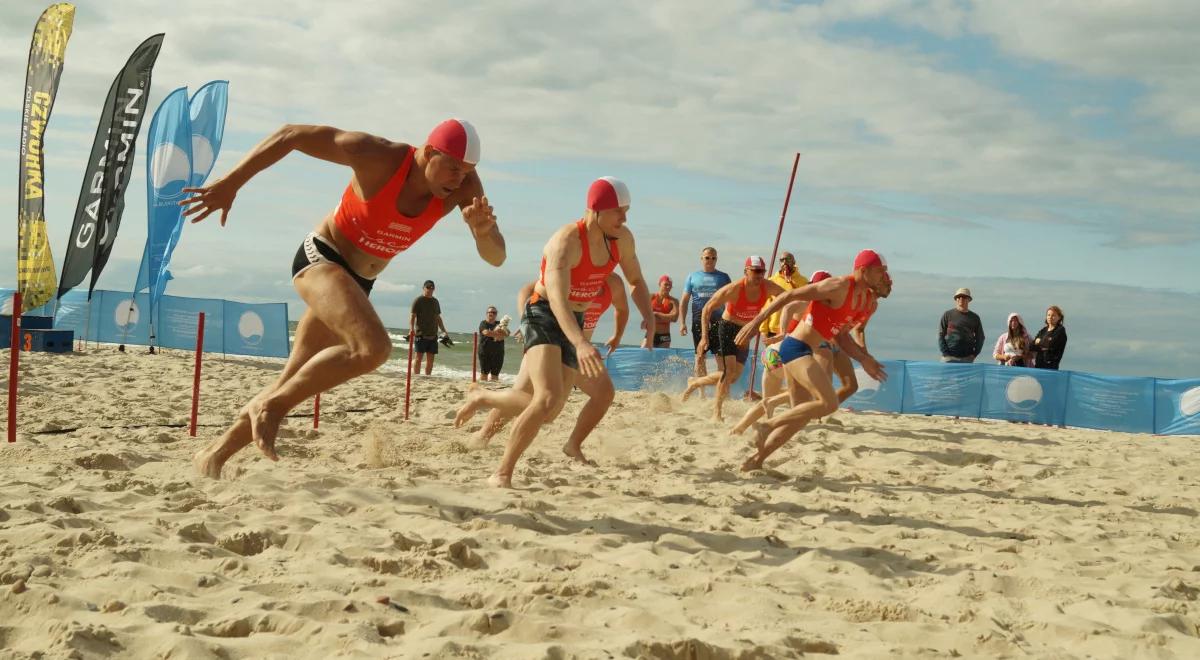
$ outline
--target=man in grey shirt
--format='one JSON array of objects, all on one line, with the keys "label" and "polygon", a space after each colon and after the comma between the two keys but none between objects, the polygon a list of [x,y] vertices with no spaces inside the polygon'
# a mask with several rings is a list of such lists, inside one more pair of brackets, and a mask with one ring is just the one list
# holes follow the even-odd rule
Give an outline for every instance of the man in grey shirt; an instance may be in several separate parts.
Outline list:
[{"label": "man in grey shirt", "polygon": [[954,293],[955,308],[946,311],[941,318],[938,336],[942,362],[955,363],[972,363],[984,348],[984,334],[980,317],[968,309],[972,298],[970,290],[966,288],[960,288]]},{"label": "man in grey shirt", "polygon": [[422,295],[416,298],[411,307],[410,326],[413,330],[414,340],[410,350],[415,352],[415,373],[420,373],[421,369],[422,356],[426,356],[425,375],[430,375],[438,348],[438,329],[445,335],[447,334],[440,312],[440,303],[433,295],[435,288],[433,280],[426,280],[423,286]]}]

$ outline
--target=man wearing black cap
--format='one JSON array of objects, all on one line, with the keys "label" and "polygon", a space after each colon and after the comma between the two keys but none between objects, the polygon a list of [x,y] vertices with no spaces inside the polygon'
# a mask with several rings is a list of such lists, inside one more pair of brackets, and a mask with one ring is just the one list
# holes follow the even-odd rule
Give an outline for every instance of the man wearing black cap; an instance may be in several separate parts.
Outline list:
[{"label": "man wearing black cap", "polygon": [[984,334],[980,317],[968,309],[972,298],[970,290],[966,288],[959,288],[954,295],[955,308],[946,311],[941,318],[938,335],[939,346],[942,357],[940,361],[951,363],[972,363],[984,348]]},{"label": "man wearing black cap", "polygon": [[440,312],[439,300],[433,296],[435,285],[432,280],[426,280],[423,285],[422,295],[413,300],[410,319],[410,326],[413,330],[414,341],[410,349],[415,352],[416,373],[420,373],[422,355],[426,358],[424,375],[430,375],[438,348],[438,330],[448,337]]}]

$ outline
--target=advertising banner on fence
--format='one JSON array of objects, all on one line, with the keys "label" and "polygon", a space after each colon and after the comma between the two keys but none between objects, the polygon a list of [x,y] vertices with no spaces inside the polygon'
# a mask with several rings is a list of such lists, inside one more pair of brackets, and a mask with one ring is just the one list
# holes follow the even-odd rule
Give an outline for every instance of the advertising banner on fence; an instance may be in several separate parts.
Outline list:
[{"label": "advertising banner on fence", "polygon": [[1034,422],[1043,424],[1062,425],[1068,388],[1069,373],[1053,370],[987,365],[981,367],[983,374],[983,401],[979,417],[995,419]]},{"label": "advertising banner on fence", "polygon": [[1174,435],[1200,435],[1200,379],[1190,379],[1186,380],[1155,380],[1155,433]]},{"label": "advertising banner on fence", "polygon": [[906,367],[906,380],[902,406],[904,412],[966,417],[975,417],[979,415],[983,383],[983,373],[980,365],[966,364],[949,364],[926,362],[907,362]]},{"label": "advertising banner on fence", "polygon": [[1102,376],[1073,371],[1070,376],[1069,391],[1065,408],[1065,424],[1069,426],[1113,430],[1137,433],[1154,433],[1154,379],[1134,377]]},{"label": "advertising banner on fence", "polygon": [[28,58],[19,150],[17,287],[22,293],[22,310],[30,310],[48,303],[56,294],[56,275],[46,228],[44,175],[45,135],[58,88],[67,44],[73,29],[74,7],[68,3],[53,4],[44,11],[35,27]]},{"label": "advertising banner on fence", "polygon": [[856,409],[889,412],[899,412],[902,405],[907,364],[903,361],[881,361],[887,374],[887,380],[881,383],[869,377],[861,366],[856,365],[855,373],[858,384],[858,391],[846,401],[845,405]]}]

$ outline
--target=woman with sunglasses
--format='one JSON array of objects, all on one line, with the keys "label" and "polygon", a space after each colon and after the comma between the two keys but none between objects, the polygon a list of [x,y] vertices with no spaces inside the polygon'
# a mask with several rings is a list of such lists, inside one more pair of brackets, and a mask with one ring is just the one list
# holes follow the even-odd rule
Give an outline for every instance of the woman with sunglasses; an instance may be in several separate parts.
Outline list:
[{"label": "woman with sunglasses", "polygon": [[479,329],[480,338],[478,348],[478,355],[481,379],[486,382],[490,380],[494,382],[498,380],[498,376],[503,366],[505,348],[504,341],[509,334],[507,330],[500,327],[500,322],[497,318],[498,310],[492,305],[486,311],[485,319],[480,322]]}]

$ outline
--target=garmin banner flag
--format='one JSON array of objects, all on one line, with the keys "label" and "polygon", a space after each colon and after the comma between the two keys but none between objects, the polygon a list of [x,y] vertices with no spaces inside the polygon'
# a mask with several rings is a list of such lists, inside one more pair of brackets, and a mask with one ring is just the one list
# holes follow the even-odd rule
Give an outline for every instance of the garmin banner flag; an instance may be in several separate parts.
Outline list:
[{"label": "garmin banner flag", "polygon": [[73,29],[74,5],[65,3],[48,6],[35,26],[28,60],[19,152],[18,227],[18,247],[17,270],[18,290],[23,294],[22,305],[23,311],[40,307],[55,297],[56,276],[46,228],[44,197],[44,155],[45,133],[57,91],[67,44]]},{"label": "garmin banner flag", "polygon": [[182,207],[177,204],[184,196],[183,189],[190,185],[192,174],[191,146],[192,138],[187,90],[185,86],[170,93],[155,112],[150,125],[147,143],[147,168],[148,228],[146,242],[134,292],[139,293],[151,287],[148,318],[155,318],[154,307],[161,293],[158,289],[168,242],[175,227],[182,217]]},{"label": "garmin banner flag", "polygon": [[[202,185],[211,171],[221,147],[228,95],[228,81],[212,81],[205,85],[192,96],[190,103],[191,153],[191,175],[188,187],[198,187]],[[151,280],[151,304],[156,306],[172,276],[168,269],[174,250],[180,239],[184,224],[184,215],[180,212],[166,239],[157,281]]]},{"label": "garmin banner flag", "polygon": [[124,208],[124,196],[135,158],[137,137],[144,117],[150,88],[152,70],[161,47],[164,35],[156,34],[143,42],[135,49],[113,81],[100,116],[83,183],[65,256],[58,292],[59,298],[81,282],[90,270],[89,298],[112,250]]}]

